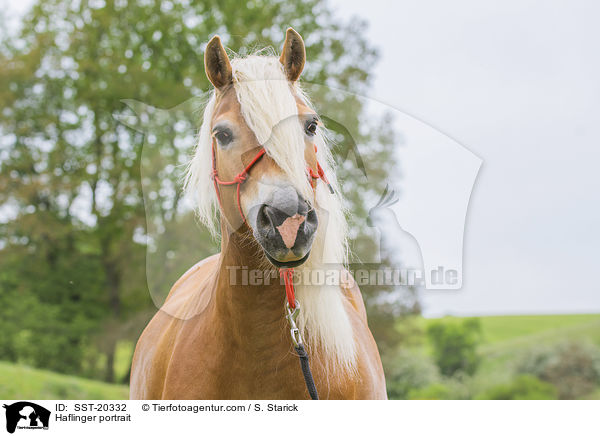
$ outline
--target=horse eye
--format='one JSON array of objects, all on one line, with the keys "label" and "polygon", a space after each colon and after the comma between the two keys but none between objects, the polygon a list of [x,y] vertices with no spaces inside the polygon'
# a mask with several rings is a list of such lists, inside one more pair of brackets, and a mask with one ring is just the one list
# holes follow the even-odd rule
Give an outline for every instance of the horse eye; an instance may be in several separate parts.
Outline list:
[{"label": "horse eye", "polygon": [[305,130],[306,134],[310,136],[314,136],[316,133],[317,128],[318,126],[317,121],[313,119],[306,122]]},{"label": "horse eye", "polygon": [[215,137],[217,140],[220,146],[225,146],[232,142],[233,137],[232,133],[228,130],[224,129],[225,130],[220,130],[215,133]]}]

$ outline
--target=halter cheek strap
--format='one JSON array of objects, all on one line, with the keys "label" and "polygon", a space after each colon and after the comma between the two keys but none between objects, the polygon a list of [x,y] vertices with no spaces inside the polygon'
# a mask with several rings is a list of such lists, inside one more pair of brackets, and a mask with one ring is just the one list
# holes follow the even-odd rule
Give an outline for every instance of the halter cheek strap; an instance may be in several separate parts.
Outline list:
[{"label": "halter cheek strap", "polygon": [[323,170],[318,161],[317,162],[317,173],[315,173],[313,169],[310,167],[308,167],[308,171],[311,178],[313,179],[311,184],[314,190],[316,187],[316,183],[315,185],[316,180],[321,179],[328,187],[331,194],[334,194],[334,191]]},{"label": "halter cheek strap", "polygon": [[223,207],[220,196],[219,185],[224,185],[228,186],[233,185],[237,185],[236,190],[237,206],[244,223],[246,223],[246,219],[241,206],[241,198],[240,196],[241,186],[247,179],[250,169],[263,157],[266,152],[262,147],[252,160],[241,172],[236,175],[232,181],[222,181],[218,176],[218,172],[216,168],[216,150],[213,138],[212,157],[212,177],[218,201],[222,210]]},{"label": "halter cheek strap", "polygon": [[[308,173],[311,178],[311,184],[314,190],[316,188],[316,180],[320,179],[327,185],[329,190],[331,194],[334,194],[334,191],[324,172],[324,171],[317,159],[316,165],[317,163],[317,171],[316,174],[312,167],[308,166]],[[315,143],[314,148],[315,155],[317,153],[318,149]]]}]

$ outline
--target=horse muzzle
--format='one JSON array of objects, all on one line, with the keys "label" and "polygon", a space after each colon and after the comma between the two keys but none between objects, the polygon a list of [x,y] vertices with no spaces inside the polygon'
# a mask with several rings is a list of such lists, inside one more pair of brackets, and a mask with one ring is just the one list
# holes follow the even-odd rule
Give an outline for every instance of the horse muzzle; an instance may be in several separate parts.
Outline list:
[{"label": "horse muzzle", "polygon": [[316,212],[297,192],[292,186],[275,189],[270,200],[264,202],[258,206],[253,231],[255,237],[263,249],[269,261],[278,267],[293,267],[302,264],[309,256],[318,225],[318,220]]}]

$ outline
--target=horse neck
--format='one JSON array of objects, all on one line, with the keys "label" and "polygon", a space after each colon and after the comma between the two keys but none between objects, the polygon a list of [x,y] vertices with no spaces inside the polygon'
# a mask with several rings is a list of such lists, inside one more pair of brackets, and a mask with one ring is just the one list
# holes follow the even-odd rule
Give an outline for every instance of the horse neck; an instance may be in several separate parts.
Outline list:
[{"label": "horse neck", "polygon": [[[257,252],[260,248],[251,238],[247,230],[230,233],[222,227],[221,258],[216,283],[215,304],[216,322],[223,322],[225,328],[233,338],[245,341],[251,339],[256,346],[256,341],[262,342],[279,340],[280,325],[284,317],[285,289],[280,280],[279,275],[273,267],[266,263],[262,254]],[[249,279],[253,271],[260,271],[260,285],[251,285],[252,281],[248,280],[248,284],[243,284],[242,271],[247,269]],[[265,272],[272,275],[269,280],[264,280]],[[235,275],[235,282],[232,281],[232,275]]]}]

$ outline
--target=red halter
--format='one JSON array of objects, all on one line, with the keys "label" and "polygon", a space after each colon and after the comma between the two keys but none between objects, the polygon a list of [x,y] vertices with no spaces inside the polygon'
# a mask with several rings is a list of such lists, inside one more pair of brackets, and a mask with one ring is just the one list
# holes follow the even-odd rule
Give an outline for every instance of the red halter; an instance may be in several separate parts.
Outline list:
[{"label": "red halter", "polygon": [[212,157],[212,167],[213,169],[212,176],[218,201],[221,208],[222,206],[218,185],[232,185],[236,184],[237,206],[244,223],[246,223],[246,219],[241,206],[240,194],[241,186],[247,179],[250,169],[263,157],[266,152],[262,147],[252,160],[243,170],[243,171],[237,174],[232,181],[223,181],[219,179],[216,167],[216,152],[213,138]]},{"label": "red halter", "polygon": [[[246,167],[241,172],[236,175],[232,181],[224,181],[219,179],[216,164],[216,147],[214,138],[213,137],[212,150],[212,177],[218,201],[222,210],[223,207],[220,196],[219,185],[223,185],[227,186],[236,185],[236,195],[237,207],[244,224],[247,224],[246,218],[242,210],[240,193],[242,184],[246,181],[250,171],[255,164],[265,155],[266,150],[262,147]],[[293,281],[294,268],[280,268],[280,274],[284,279],[286,294],[289,305],[293,310],[296,306]],[[307,167],[308,174],[311,179],[311,186],[316,190],[316,180],[321,179],[328,187],[332,195],[334,191],[318,161],[316,174],[310,166]],[[315,154],[318,146],[314,145]]]},{"label": "red halter", "polygon": [[[250,171],[255,164],[265,155],[266,151],[262,146],[261,148],[250,162],[241,172],[236,175],[232,181],[224,181],[219,178],[216,166],[216,150],[215,141],[213,137],[212,152],[212,177],[218,201],[222,209],[222,205],[220,196],[219,185],[231,186],[232,185],[237,185],[236,190],[236,198],[238,210],[245,224],[247,224],[246,219],[241,206],[241,196],[240,198],[241,185],[246,181]],[[308,174],[311,179],[311,185],[315,190],[316,188],[315,180],[321,179],[328,187],[332,195],[334,191],[323,170],[318,161],[317,162],[317,173],[309,165],[307,168]],[[318,146],[314,145],[315,154]]]}]

